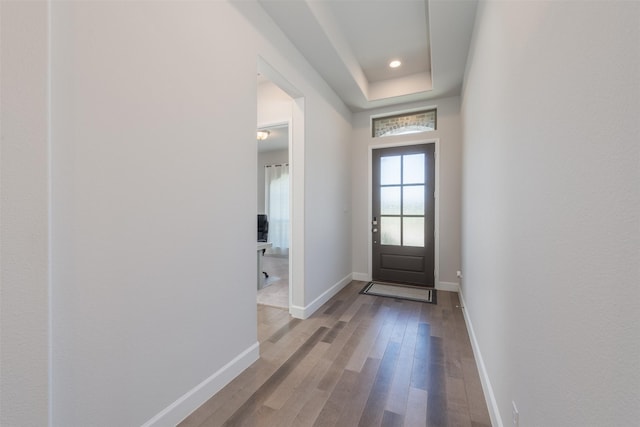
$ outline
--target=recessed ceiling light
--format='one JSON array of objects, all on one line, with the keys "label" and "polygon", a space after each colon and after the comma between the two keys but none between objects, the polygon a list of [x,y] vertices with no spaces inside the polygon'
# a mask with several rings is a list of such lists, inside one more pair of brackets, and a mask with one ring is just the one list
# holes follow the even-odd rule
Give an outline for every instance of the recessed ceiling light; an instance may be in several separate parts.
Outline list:
[{"label": "recessed ceiling light", "polygon": [[397,68],[401,66],[401,61],[397,60],[394,60],[389,63],[389,67],[393,68]]}]

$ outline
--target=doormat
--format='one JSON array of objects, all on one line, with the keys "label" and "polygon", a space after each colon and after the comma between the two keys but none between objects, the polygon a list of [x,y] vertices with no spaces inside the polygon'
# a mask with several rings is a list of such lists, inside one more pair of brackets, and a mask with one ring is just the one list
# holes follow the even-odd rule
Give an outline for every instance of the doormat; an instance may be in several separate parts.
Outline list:
[{"label": "doormat", "polygon": [[436,304],[437,304],[436,291],[434,288],[428,288],[408,285],[392,284],[380,282],[370,282],[359,292],[362,294],[386,297]]}]

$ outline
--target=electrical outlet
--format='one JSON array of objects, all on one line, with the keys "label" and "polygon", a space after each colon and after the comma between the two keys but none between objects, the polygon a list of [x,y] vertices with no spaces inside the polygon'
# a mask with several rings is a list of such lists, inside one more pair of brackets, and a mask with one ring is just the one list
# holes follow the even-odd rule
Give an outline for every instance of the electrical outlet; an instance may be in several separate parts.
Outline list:
[{"label": "electrical outlet", "polygon": [[512,401],[512,425],[515,427],[519,427],[519,414],[515,401]]},{"label": "electrical outlet", "polygon": [[456,273],[456,274],[458,278],[462,278],[462,273],[459,269]]}]

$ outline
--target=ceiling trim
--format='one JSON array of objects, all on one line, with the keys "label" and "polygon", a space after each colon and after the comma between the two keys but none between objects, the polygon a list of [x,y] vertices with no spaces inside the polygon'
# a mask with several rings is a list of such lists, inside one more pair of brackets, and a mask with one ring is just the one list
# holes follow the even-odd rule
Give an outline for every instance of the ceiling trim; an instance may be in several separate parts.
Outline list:
[{"label": "ceiling trim", "polygon": [[[431,70],[397,78],[373,82],[368,81],[363,70],[327,2],[308,0],[286,1],[256,0],[309,62],[352,111],[359,111],[391,105],[456,95],[460,93],[477,4],[477,0],[444,1],[440,0],[425,0],[425,22],[429,41],[428,46]],[[398,2],[398,7],[402,7],[402,2]]]}]

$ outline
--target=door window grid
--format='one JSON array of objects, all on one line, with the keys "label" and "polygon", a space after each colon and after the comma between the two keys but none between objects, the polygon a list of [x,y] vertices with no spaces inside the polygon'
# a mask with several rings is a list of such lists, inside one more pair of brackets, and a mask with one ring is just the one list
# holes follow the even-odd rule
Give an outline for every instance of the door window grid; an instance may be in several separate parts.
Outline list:
[{"label": "door window grid", "polygon": [[[425,155],[421,153],[408,155],[380,157],[381,176],[380,181],[381,219],[380,217],[381,245],[388,245],[424,247],[424,206],[425,176],[424,169]],[[413,201],[421,200],[413,205],[405,206],[405,198],[410,195],[416,196],[420,189],[423,196]],[[414,213],[420,210],[420,214]]]}]

